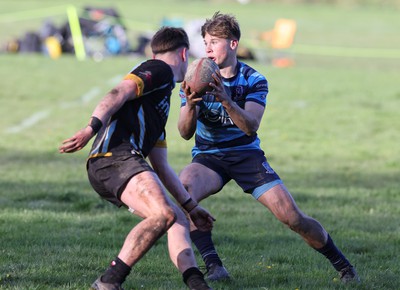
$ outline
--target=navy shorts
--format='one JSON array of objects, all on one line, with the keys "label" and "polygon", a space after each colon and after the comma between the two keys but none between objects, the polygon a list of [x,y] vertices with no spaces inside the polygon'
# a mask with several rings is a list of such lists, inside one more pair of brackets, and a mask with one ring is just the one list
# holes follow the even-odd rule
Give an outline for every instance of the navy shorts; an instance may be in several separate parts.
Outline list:
[{"label": "navy shorts", "polygon": [[258,199],[261,195],[269,189],[278,184],[283,184],[277,173],[271,168],[262,150],[249,150],[247,151],[240,151],[224,152],[217,154],[198,154],[193,158],[192,163],[199,163],[205,166],[219,174],[222,180],[223,186],[232,179],[242,188],[244,192],[252,194],[254,198]]},{"label": "navy shorts", "polygon": [[137,174],[144,171],[153,171],[149,164],[140,156],[132,154],[130,155],[104,157],[92,158],[88,160],[87,165],[88,178],[94,190],[104,199],[120,207],[125,204],[121,202],[120,197],[130,179]]}]

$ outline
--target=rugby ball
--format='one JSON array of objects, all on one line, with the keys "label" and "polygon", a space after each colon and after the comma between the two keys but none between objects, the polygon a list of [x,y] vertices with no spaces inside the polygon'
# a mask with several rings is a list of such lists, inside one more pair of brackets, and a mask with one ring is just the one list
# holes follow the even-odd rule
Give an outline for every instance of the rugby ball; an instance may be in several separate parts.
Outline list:
[{"label": "rugby ball", "polygon": [[213,88],[209,86],[209,82],[214,82],[214,79],[212,78],[212,74],[219,70],[218,65],[212,60],[208,58],[204,57],[195,60],[189,65],[184,79],[186,81],[186,85],[189,86],[191,93],[195,92],[200,96],[204,95],[207,91],[211,91]]}]

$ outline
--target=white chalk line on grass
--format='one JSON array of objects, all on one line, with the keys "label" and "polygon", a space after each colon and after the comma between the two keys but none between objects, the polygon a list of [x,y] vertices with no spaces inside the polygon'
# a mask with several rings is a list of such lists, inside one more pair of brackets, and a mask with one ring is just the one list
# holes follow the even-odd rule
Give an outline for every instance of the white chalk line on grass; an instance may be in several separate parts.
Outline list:
[{"label": "white chalk line on grass", "polygon": [[83,95],[77,100],[72,102],[64,102],[60,103],[59,107],[63,109],[65,109],[78,106],[83,104],[87,104],[88,103],[99,95],[101,92],[100,88],[96,87],[93,88]]},{"label": "white chalk line on grass", "polygon": [[[34,113],[30,116],[24,119],[18,124],[14,126],[8,127],[4,132],[11,134],[15,134],[20,132],[31,127],[37,123],[49,117],[51,113],[52,109],[46,109]],[[100,87],[94,87],[81,96],[78,100],[70,102],[62,102],[57,106],[62,109],[66,109],[79,106],[83,104],[87,104],[100,95],[101,91]],[[122,76],[119,75],[114,77],[107,81],[107,84],[111,85],[115,85],[121,80]]]},{"label": "white chalk line on grass", "polygon": [[30,127],[34,124],[48,117],[50,113],[50,111],[48,110],[43,110],[45,111],[40,111],[35,113],[29,117],[21,121],[18,125],[10,127],[6,129],[6,133],[18,133],[25,129]]}]

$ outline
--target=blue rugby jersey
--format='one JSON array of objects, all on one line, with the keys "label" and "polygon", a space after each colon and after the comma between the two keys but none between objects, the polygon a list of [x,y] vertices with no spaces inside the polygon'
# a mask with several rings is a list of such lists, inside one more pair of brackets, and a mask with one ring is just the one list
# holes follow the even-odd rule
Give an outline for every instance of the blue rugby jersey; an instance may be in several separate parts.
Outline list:
[{"label": "blue rugby jersey", "polygon": [[[201,102],[198,103],[199,111],[196,130],[195,144],[192,150],[193,157],[200,153],[214,154],[220,152],[235,150],[239,150],[260,149],[260,141],[257,135],[249,136],[236,126],[220,102],[215,101],[214,95],[206,95]],[[268,90],[268,83],[265,77],[243,62],[238,62],[238,73],[233,77],[228,79],[222,78],[226,91],[239,106],[243,109],[246,102],[255,102],[265,107],[266,106]],[[182,88],[180,91],[181,103],[181,107],[186,105],[186,98]]]},{"label": "blue rugby jersey", "polygon": [[123,155],[128,155],[134,152],[146,157],[154,146],[166,146],[166,137],[165,130],[170,108],[170,99],[172,91],[175,86],[174,76],[172,70],[169,65],[160,60],[148,60],[135,67],[125,78],[135,81],[138,87],[137,98],[127,102],[112,116],[107,124],[99,131],[93,144],[90,153],[89,158],[98,157],[103,157]]}]

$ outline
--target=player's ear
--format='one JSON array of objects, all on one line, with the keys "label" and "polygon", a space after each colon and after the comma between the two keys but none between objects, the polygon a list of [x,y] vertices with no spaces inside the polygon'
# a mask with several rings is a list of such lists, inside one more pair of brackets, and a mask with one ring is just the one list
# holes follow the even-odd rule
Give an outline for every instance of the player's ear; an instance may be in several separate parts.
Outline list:
[{"label": "player's ear", "polygon": [[235,39],[231,39],[230,41],[230,45],[231,49],[234,49],[238,47],[238,45],[239,41]]},{"label": "player's ear", "polygon": [[188,59],[188,48],[184,47],[183,48],[181,51],[181,55],[183,63],[184,62]]}]

